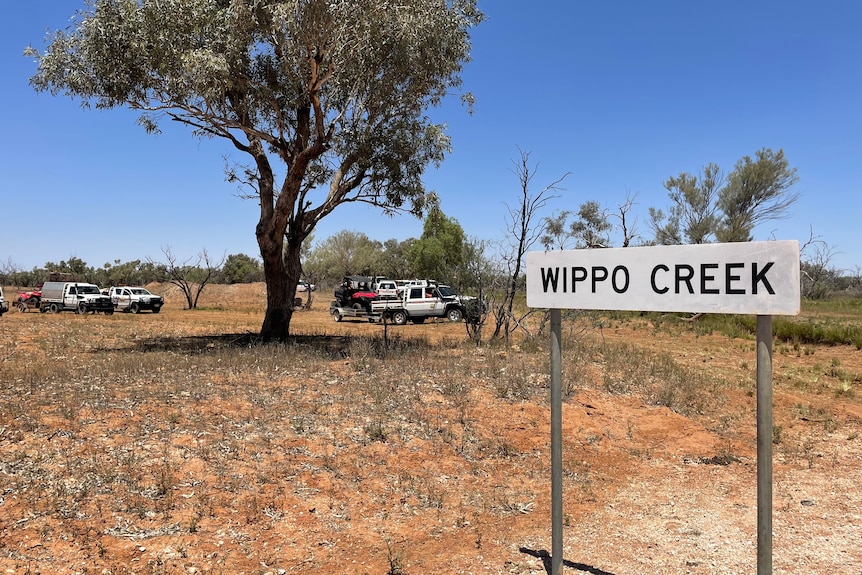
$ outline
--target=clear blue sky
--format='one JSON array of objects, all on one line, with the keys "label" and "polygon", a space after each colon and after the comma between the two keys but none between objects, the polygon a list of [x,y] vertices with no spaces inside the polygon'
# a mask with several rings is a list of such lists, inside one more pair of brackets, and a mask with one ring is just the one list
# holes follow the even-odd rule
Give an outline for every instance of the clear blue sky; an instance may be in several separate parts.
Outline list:
[{"label": "clear blue sky", "polygon": [[[755,230],[756,239],[808,239],[810,227],[838,252],[831,263],[847,271],[862,264],[859,223],[862,212],[862,44],[862,3],[849,0],[814,3],[795,0],[718,2],[612,0],[591,2],[479,0],[487,19],[474,33],[473,60],[465,70],[464,83],[478,101],[471,117],[455,101],[433,113],[448,124],[455,149],[440,169],[427,172],[426,186],[440,195],[444,212],[458,220],[468,235],[493,240],[503,236],[505,201],[515,201],[520,187],[512,166],[522,148],[537,166],[536,190],[571,171],[562,194],[547,209],[576,209],[584,201],[595,200],[611,208],[637,193],[638,230],[647,237],[647,207],[667,208],[666,178],[715,162],[729,172],[738,159],[763,147],[782,149],[801,179],[795,189],[802,194],[790,217]],[[27,83],[36,65],[21,54],[28,44],[42,50],[46,31],[65,27],[82,1],[10,2],[3,20],[0,163],[3,173],[0,218],[0,262],[10,261],[25,269],[75,256],[96,267],[115,260],[161,259],[164,245],[182,259],[205,248],[214,255],[241,253],[259,257],[254,235],[258,207],[223,180],[224,156],[240,159],[224,142],[198,141],[181,128],[168,126],[161,136],[146,135],[130,111],[83,110],[78,101],[36,93]],[[406,215],[390,218],[367,206],[342,206],[318,227],[317,240],[348,228],[378,240],[421,236],[422,222]]]}]

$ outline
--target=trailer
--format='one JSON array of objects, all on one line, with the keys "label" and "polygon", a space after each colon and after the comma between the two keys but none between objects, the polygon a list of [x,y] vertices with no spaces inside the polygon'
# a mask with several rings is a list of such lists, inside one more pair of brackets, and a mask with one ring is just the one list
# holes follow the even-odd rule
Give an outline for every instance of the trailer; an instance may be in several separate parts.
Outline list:
[{"label": "trailer", "polygon": [[340,322],[345,318],[351,318],[365,320],[371,322],[375,322],[382,319],[382,314],[368,311],[365,307],[355,305],[347,307],[341,305],[336,301],[331,301],[330,306],[330,315],[336,322]]}]

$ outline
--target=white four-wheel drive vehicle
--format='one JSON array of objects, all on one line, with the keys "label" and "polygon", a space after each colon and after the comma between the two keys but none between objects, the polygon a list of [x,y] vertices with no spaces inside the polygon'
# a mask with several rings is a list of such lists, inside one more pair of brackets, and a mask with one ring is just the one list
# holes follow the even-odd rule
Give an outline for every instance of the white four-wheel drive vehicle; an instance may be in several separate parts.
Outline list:
[{"label": "white four-wheel drive vehicle", "polygon": [[401,294],[400,298],[391,300],[377,299],[371,301],[371,313],[380,315],[398,325],[403,325],[409,321],[416,324],[422,323],[429,317],[444,317],[454,322],[461,321],[466,311],[460,300],[444,294],[438,286],[434,285],[426,286],[417,286],[405,287]]},{"label": "white four-wheel drive vehicle", "polygon": [[95,312],[101,312],[109,315],[114,312],[114,308],[109,297],[102,294],[98,287],[93,284],[78,282],[49,281],[43,284],[41,290],[40,311],[56,313],[63,311],[75,311],[80,314]]},{"label": "white four-wheel drive vehicle", "polygon": [[383,279],[374,284],[374,290],[378,297],[382,299],[397,299],[400,294],[400,290],[395,280]]},{"label": "white four-wheel drive vehicle", "polygon": [[153,294],[145,288],[138,286],[115,286],[110,288],[109,295],[114,308],[121,311],[135,313],[146,310],[150,310],[154,313],[159,313],[161,308],[164,304],[163,297]]},{"label": "white four-wheel drive vehicle", "polygon": [[8,304],[5,300],[3,293],[2,286],[0,286],[0,317],[2,317],[3,313],[4,313],[8,311]]}]

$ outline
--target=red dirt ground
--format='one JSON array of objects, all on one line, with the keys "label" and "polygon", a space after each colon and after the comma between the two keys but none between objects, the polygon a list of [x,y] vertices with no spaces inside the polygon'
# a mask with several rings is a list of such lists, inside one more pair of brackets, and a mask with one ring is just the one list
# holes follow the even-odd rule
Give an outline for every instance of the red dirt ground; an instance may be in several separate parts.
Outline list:
[{"label": "red dirt ground", "polygon": [[[463,423],[436,381],[420,386],[413,413],[397,414],[402,427],[416,432],[389,435],[385,442],[363,439],[363,421],[353,418],[349,399],[357,392],[339,378],[358,372],[355,358],[334,358],[315,375],[291,368],[276,378],[242,379],[245,384],[307,406],[315,416],[307,430],[289,418],[287,406],[272,406],[276,413],[263,415],[245,399],[196,400],[186,396],[135,404],[134,408],[75,406],[75,425],[59,405],[46,405],[40,422],[26,422],[12,403],[0,403],[0,573],[188,573],[305,573],[391,575],[548,572],[550,547],[549,410],[543,400],[500,400],[490,383],[473,382]],[[756,549],[754,341],[668,332],[623,323],[601,329],[600,338],[669,354],[682,365],[737,382],[715,410],[689,418],[631,395],[611,395],[602,386],[602,363],[564,366],[583,375],[563,407],[565,515],[564,573],[602,575],[755,573]],[[775,425],[781,428],[781,441],[774,446],[774,572],[807,574],[862,573],[862,459],[860,383],[862,352],[850,347],[813,346],[806,350],[777,349],[773,356]],[[263,286],[209,286],[197,312],[180,311],[181,301],[167,286],[157,286],[170,300],[162,315],[88,317],[11,313],[0,319],[0,340],[12,354],[0,353],[3,362],[17,361],[24,353],[40,353],[52,322],[90,322],[108,327],[135,320],[144,332],[210,335],[255,331],[263,319],[259,309],[241,309],[235,302],[261,301]],[[126,433],[140,437],[147,428],[151,436],[111,481],[131,483],[129,477],[158,478],[159,461],[171,460],[170,507],[136,515],[98,490],[66,514],[54,504],[41,508],[25,495],[22,468],[51,458],[52,497],[61,499],[76,489],[77,474],[65,469],[62,454],[89,448],[94,468],[102,455],[124,447]],[[474,349],[465,341],[463,326],[444,322],[395,328],[401,336],[425,336],[433,345],[449,340],[461,352],[513,368],[521,356],[518,347]],[[293,332],[317,335],[379,335],[382,327],[362,322],[332,322],[325,297],[319,295],[314,310],[296,313]],[[227,370],[201,373],[202,386],[217,389],[235,384],[237,375]],[[280,419],[283,433],[261,440],[255,433]],[[143,509],[160,502],[145,489],[137,493]],[[190,421],[206,421],[208,431],[195,433]],[[840,379],[849,390],[836,394]],[[383,364],[384,369],[410,369]]]}]

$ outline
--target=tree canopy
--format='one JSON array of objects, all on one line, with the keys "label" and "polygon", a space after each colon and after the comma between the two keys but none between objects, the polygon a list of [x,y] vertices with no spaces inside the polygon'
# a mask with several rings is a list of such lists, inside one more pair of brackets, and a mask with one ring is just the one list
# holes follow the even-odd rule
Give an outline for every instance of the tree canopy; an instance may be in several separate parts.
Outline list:
[{"label": "tree canopy", "polygon": [[450,145],[442,125],[434,123],[424,112],[461,87],[461,68],[470,58],[469,30],[483,19],[474,0],[404,0],[394,5],[386,0],[91,0],[67,30],[57,31],[45,51],[27,50],[39,63],[31,83],[36,90],[74,97],[98,108],[127,107],[141,112],[139,123],[150,132],[158,132],[161,121],[175,120],[189,127],[196,136],[224,138],[249,162],[231,166],[228,178],[250,190],[261,206],[256,230],[267,286],[267,312],[260,332],[264,339],[286,339],[293,310],[293,294],[301,273],[300,254],[302,244],[321,219],[345,202],[366,202],[390,211],[403,209],[421,213],[426,196],[420,177],[428,164],[441,162]]},{"label": "tree canopy", "polygon": [[343,276],[355,274],[368,275],[380,273],[377,268],[381,253],[382,243],[368,238],[366,234],[350,230],[343,230],[318,243],[311,249],[303,265],[304,270],[311,272],[316,281],[321,282],[337,283]]},{"label": "tree canopy", "polygon": [[424,223],[422,237],[411,246],[410,258],[414,275],[424,278],[432,278],[447,282],[453,282],[452,278],[456,276],[462,265],[463,247],[466,236],[463,229],[456,219],[446,216],[437,205],[433,205],[429,211]]},{"label": "tree canopy", "polygon": [[673,203],[668,213],[654,208],[649,209],[651,227],[655,235],[655,243],[665,245],[684,243],[706,243],[712,239],[722,242],[738,242],[751,241],[754,228],[764,222],[786,217],[789,209],[798,198],[798,194],[790,189],[798,180],[795,168],[791,168],[782,150],[775,151],[762,147],[753,158],[745,156],[739,160],[730,174],[724,180],[718,165],[708,163],[697,177],[686,172],[668,179],[665,186]]}]

